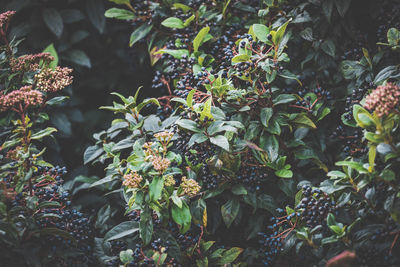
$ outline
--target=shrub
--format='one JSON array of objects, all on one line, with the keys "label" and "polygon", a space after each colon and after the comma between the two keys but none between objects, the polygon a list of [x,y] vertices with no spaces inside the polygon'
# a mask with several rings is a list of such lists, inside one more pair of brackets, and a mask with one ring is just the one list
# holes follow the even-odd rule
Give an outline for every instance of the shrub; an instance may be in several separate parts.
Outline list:
[{"label": "shrub", "polygon": [[[110,17],[131,21],[136,28],[131,35],[131,45],[147,39],[149,55],[157,71],[152,86],[165,94],[161,97],[138,102],[136,96],[125,97],[116,93],[120,100],[107,109],[122,115],[113,121],[109,129],[95,135],[96,143],[85,152],[85,160],[106,164],[106,176],[91,185],[102,187],[105,191],[120,192],[127,220],[110,229],[97,244],[103,248],[96,255],[111,265],[120,263],[130,266],[209,266],[323,266],[354,266],[395,266],[400,263],[396,254],[398,234],[396,163],[397,153],[396,132],[398,121],[398,68],[391,59],[398,58],[399,30],[382,25],[378,34],[378,46],[371,42],[370,50],[356,46],[348,33],[355,24],[348,19],[355,9],[350,9],[350,1],[297,1],[291,4],[284,1],[176,1],[169,3],[154,1],[111,1],[120,5],[107,11]],[[387,44],[382,43],[382,29],[387,32]],[[152,114],[150,104],[158,105],[156,114]],[[393,11],[385,16],[395,16]]]},{"label": "shrub", "polygon": [[0,226],[1,234],[0,241],[1,263],[8,266],[33,266],[62,264],[69,266],[80,264],[89,264],[95,259],[91,257],[92,245],[92,229],[89,217],[72,207],[68,191],[63,188],[63,178],[67,172],[65,167],[54,166],[42,159],[47,147],[43,141],[51,136],[57,129],[47,126],[49,117],[46,111],[48,106],[57,105],[65,100],[66,96],[53,96],[72,83],[71,69],[57,66],[57,59],[49,53],[32,54],[16,56],[15,52],[18,41],[14,40],[9,42],[6,35],[9,22],[15,12],[9,11],[0,15],[0,36],[2,44],[0,57],[1,73],[0,91],[1,129],[0,164]]}]

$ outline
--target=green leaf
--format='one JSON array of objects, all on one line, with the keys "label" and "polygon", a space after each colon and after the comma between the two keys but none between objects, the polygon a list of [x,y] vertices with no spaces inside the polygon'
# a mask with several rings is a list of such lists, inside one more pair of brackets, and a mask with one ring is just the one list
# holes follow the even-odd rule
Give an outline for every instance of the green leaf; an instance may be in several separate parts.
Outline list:
[{"label": "green leaf", "polygon": [[53,43],[52,43],[46,47],[43,51],[44,52],[50,53],[50,55],[54,57],[54,61],[53,59],[49,64],[49,67],[53,69],[58,65],[59,59],[58,54],[55,48]]},{"label": "green leaf", "polygon": [[52,106],[60,104],[66,100],[66,99],[70,99],[69,98],[68,96],[58,96],[60,97],[55,97],[51,99],[46,102],[46,105]]},{"label": "green leaf", "polygon": [[97,29],[100,34],[104,32],[106,21],[106,19],[104,15],[105,11],[104,1],[92,0],[88,0],[84,1],[86,4],[86,12],[92,25]]},{"label": "green leaf", "polygon": [[296,97],[294,95],[288,94],[281,94],[272,100],[274,105],[285,104],[292,102],[296,100]]},{"label": "green leaf", "polygon": [[195,132],[201,132],[201,131],[198,127],[197,123],[191,120],[187,119],[181,119],[176,122],[177,125],[185,129]]},{"label": "green leaf", "polygon": [[276,170],[275,175],[277,175],[278,177],[285,178],[291,178],[293,177],[293,173],[291,170],[283,169],[282,169],[277,171]]},{"label": "green leaf", "polygon": [[180,197],[179,197],[175,194],[174,193],[171,197],[171,199],[174,203],[174,204],[178,206],[178,208],[182,208],[183,202]]},{"label": "green leaf", "polygon": [[313,121],[304,113],[301,113],[297,115],[293,121],[293,122],[302,126],[306,126],[312,128],[317,128]]},{"label": "green leaf", "polygon": [[184,27],[184,23],[181,19],[174,17],[170,17],[166,19],[165,19],[161,24],[166,27],[171,28],[183,29],[185,26]]},{"label": "green leaf", "polygon": [[375,125],[375,123],[374,119],[370,113],[360,105],[353,105],[353,116],[357,123],[360,127],[365,128],[370,127]]},{"label": "green leaf", "polygon": [[329,22],[331,21],[331,19],[333,8],[333,4],[334,0],[326,0],[322,2],[322,9],[326,17]]},{"label": "green leaf", "polygon": [[152,212],[149,208],[145,208],[142,212],[140,217],[140,221],[139,226],[140,236],[144,244],[145,245],[149,244],[152,238],[153,232],[153,224],[152,216],[151,214]]},{"label": "green leaf", "polygon": [[130,37],[129,46],[131,47],[137,42],[141,40],[145,37],[147,36],[147,35],[151,30],[153,26],[154,25],[150,24],[145,23],[142,25],[133,32],[132,33]]},{"label": "green leaf", "polygon": [[189,26],[192,21],[195,21],[193,20],[197,17],[194,15],[191,16],[184,21],[183,26],[185,27]]},{"label": "green leaf", "polygon": [[209,241],[205,242],[201,242],[200,246],[201,246],[202,251],[206,252],[207,251],[212,247],[215,242],[216,241]]},{"label": "green leaf", "polygon": [[207,26],[203,28],[202,28],[196,36],[193,42],[193,47],[195,52],[197,52],[199,47],[204,39],[204,38],[208,33],[210,29],[211,28]]},{"label": "green leaf", "polygon": [[204,120],[205,117],[212,118],[213,118],[212,114],[211,113],[211,107],[212,101],[212,97],[209,97],[205,103],[204,102],[203,108],[200,114],[200,120]]},{"label": "green leaf", "polygon": [[90,146],[85,150],[84,155],[84,164],[88,164],[87,163],[92,161],[99,157],[102,153],[103,155],[103,149],[100,147],[96,145],[92,146]]},{"label": "green leaf", "polygon": [[91,68],[91,61],[90,59],[84,51],[80,50],[69,50],[66,54],[66,59],[80,66]]},{"label": "green leaf", "polygon": [[138,231],[139,231],[139,223],[134,221],[126,221],[128,222],[123,222],[114,227],[105,234],[104,239],[106,241],[110,241],[122,238],[123,237],[130,235]]},{"label": "green leaf", "polygon": [[324,238],[321,240],[321,244],[323,245],[337,242],[340,240],[335,236],[331,236],[329,237]]},{"label": "green leaf", "polygon": [[205,257],[204,258],[196,260],[196,266],[199,267],[208,267],[208,259],[209,258]]},{"label": "green leaf", "polygon": [[345,79],[353,79],[359,76],[363,71],[363,69],[359,62],[355,61],[348,60],[344,60],[341,64],[341,70]]},{"label": "green leaf", "polygon": [[246,195],[247,193],[247,191],[243,185],[239,184],[235,185],[232,188],[232,193],[236,195]]},{"label": "green leaf", "polygon": [[193,90],[191,90],[188,94],[186,101],[186,104],[190,109],[193,105],[193,96],[196,91],[194,88]]},{"label": "green leaf", "polygon": [[171,55],[175,58],[180,59],[184,57],[182,56],[189,56],[189,51],[186,49],[170,50],[172,49],[164,49],[159,51],[153,54],[156,54],[154,55],[166,53]]},{"label": "green leaf", "polygon": [[226,137],[222,135],[218,135],[214,137],[210,137],[210,141],[211,143],[220,147],[226,150],[227,151],[229,151],[229,143]]},{"label": "green leaf", "polygon": [[260,24],[253,24],[253,29],[254,33],[259,40],[265,43],[268,42],[269,29],[266,25]]},{"label": "green leaf", "polygon": [[179,225],[181,226],[181,233],[184,233],[188,231],[190,227],[191,221],[191,215],[190,210],[187,204],[183,200],[182,204],[183,204],[181,208],[174,204],[172,206],[171,212],[173,220]]},{"label": "green leaf", "polygon": [[134,260],[133,255],[133,250],[131,249],[129,249],[125,251],[120,251],[120,252],[119,256],[121,261],[123,264],[127,264],[132,261]]},{"label": "green leaf", "polygon": [[180,3],[174,3],[173,5],[175,8],[180,9],[185,13],[190,10],[191,10],[191,7],[188,6],[184,4]]},{"label": "green leaf", "polygon": [[281,133],[281,128],[279,123],[277,119],[274,117],[273,119],[272,117],[272,121],[271,119],[269,125],[267,128],[265,128],[267,132],[268,132],[275,135],[280,135]]},{"label": "green leaf", "polygon": [[215,121],[211,123],[207,128],[207,133],[210,135],[214,135],[219,132],[223,131],[222,127],[224,124],[224,122],[222,121]]},{"label": "green leaf", "polygon": [[257,207],[267,210],[272,213],[274,214],[276,211],[277,206],[275,201],[273,197],[269,195],[265,194],[260,194],[257,199]]},{"label": "green leaf", "polygon": [[242,253],[243,249],[238,247],[234,247],[224,252],[221,257],[218,261],[217,264],[223,266],[221,265],[226,265],[231,263],[235,261],[241,253]]},{"label": "green leaf", "polygon": [[152,201],[159,200],[161,197],[162,190],[164,186],[163,178],[158,176],[157,176],[155,177],[154,177],[150,185],[149,186],[149,193],[150,201]]},{"label": "green leaf", "polygon": [[227,227],[229,228],[234,220],[238,214],[239,213],[240,205],[239,201],[236,199],[229,199],[225,204],[221,206],[221,212],[222,218]]},{"label": "green leaf", "polygon": [[387,38],[389,45],[394,46],[398,46],[400,41],[400,31],[398,29],[394,28],[390,28],[387,33]]},{"label": "green leaf", "polygon": [[369,163],[369,170],[371,173],[374,169],[375,160],[376,156],[376,145],[369,145],[369,151],[368,155]]},{"label": "green leaf", "polygon": [[279,45],[282,40],[286,30],[287,25],[289,24],[292,19],[289,19],[289,20],[279,27],[275,34],[271,37],[273,37],[272,40],[274,44],[279,46]]},{"label": "green leaf", "polygon": [[360,173],[368,173],[368,170],[363,167],[361,163],[353,161],[340,161],[335,163],[336,166],[344,166],[349,167],[356,170]]},{"label": "green leaf", "polygon": [[260,115],[261,123],[266,127],[268,127],[269,120],[270,120],[273,114],[273,110],[274,109],[266,107],[268,108],[265,108],[261,109]]},{"label": "green leaf", "polygon": [[250,56],[246,54],[244,54],[238,55],[240,54],[237,55],[232,58],[232,62],[234,63],[245,62],[250,60]]},{"label": "green leaf", "polygon": [[63,32],[63,28],[64,26],[62,18],[57,9],[53,8],[45,8],[43,11],[42,16],[45,23],[52,33],[56,35],[59,39],[60,38]]},{"label": "green leaf", "polygon": [[266,134],[262,134],[260,137],[260,147],[267,152],[268,156],[268,160],[269,162],[273,162],[278,158],[279,152],[279,144],[278,140],[275,135]]},{"label": "green leaf", "polygon": [[383,180],[387,181],[391,182],[389,181],[394,181],[396,179],[396,175],[395,174],[392,170],[388,169],[384,169],[381,173],[380,176]]},{"label": "green leaf", "polygon": [[340,171],[330,171],[327,175],[327,176],[332,177],[339,177],[344,178],[348,176],[344,173]]},{"label": "green leaf", "polygon": [[205,134],[201,133],[196,133],[192,135],[188,143],[188,147],[190,147],[195,143],[200,143],[204,142],[209,139],[208,138]]},{"label": "green leaf", "polygon": [[53,132],[57,132],[57,129],[52,127],[47,127],[47,128],[33,134],[32,133],[31,139],[38,140],[39,140],[47,136],[50,136]]},{"label": "green leaf", "polygon": [[329,55],[333,57],[335,56],[335,46],[332,40],[326,40],[322,43],[321,47],[324,52]]},{"label": "green leaf", "polygon": [[118,19],[123,20],[131,20],[135,18],[136,17],[134,13],[132,11],[124,9],[116,8],[110,8],[112,9],[108,9],[105,13],[105,17],[110,18]]},{"label": "green leaf", "polygon": [[130,0],[109,0],[109,1],[119,5],[125,5],[130,4]]}]

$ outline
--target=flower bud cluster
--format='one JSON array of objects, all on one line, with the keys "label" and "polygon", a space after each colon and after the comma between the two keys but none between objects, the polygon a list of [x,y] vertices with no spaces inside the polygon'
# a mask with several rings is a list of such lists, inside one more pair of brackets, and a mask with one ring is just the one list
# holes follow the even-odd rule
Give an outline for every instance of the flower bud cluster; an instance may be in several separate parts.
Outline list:
[{"label": "flower bud cluster", "polygon": [[17,72],[21,71],[22,72],[31,71],[33,72],[38,70],[40,66],[40,62],[43,62],[43,64],[47,64],[54,60],[54,57],[49,54],[51,53],[43,52],[41,53],[24,55],[17,58],[11,58],[10,61],[10,65],[11,69],[13,72]]},{"label": "flower bud cluster", "polygon": [[162,131],[164,132],[157,133],[153,136],[163,144],[168,144],[171,139],[172,139],[173,135],[173,133],[172,132]]},{"label": "flower bud cluster", "polygon": [[191,179],[187,179],[186,176],[183,176],[182,179],[181,185],[180,185],[186,196],[187,194],[189,197],[193,197],[198,194],[201,188],[199,184],[195,180]]},{"label": "flower bud cluster", "polygon": [[154,169],[160,172],[164,172],[170,165],[170,163],[171,163],[169,159],[160,157],[161,156],[157,156],[152,159],[152,162]]},{"label": "flower bud cluster", "polygon": [[143,145],[145,156],[146,154],[146,159],[144,160],[148,161],[151,157],[154,154],[152,149],[153,143],[151,142],[147,142]]},{"label": "flower bud cluster", "polygon": [[172,175],[168,175],[164,177],[164,185],[168,187],[170,186],[174,186],[176,182]]},{"label": "flower bud cluster", "polygon": [[31,86],[25,86],[21,88],[21,89],[13,91],[5,95],[0,96],[0,109],[1,111],[5,111],[11,109],[15,107],[19,104],[23,105],[24,103],[25,107],[41,105],[43,102],[43,95],[40,91],[34,90],[33,91]]},{"label": "flower bud cluster", "polygon": [[16,12],[14,11],[7,11],[5,12],[0,14],[0,28],[1,28],[8,23],[11,18]]},{"label": "flower bud cluster", "polygon": [[372,93],[367,96],[366,101],[364,107],[370,110],[374,110],[376,112],[377,116],[381,117],[387,115],[397,107],[400,101],[400,87],[397,85],[389,82],[385,85],[378,86]]},{"label": "flower bud cluster", "polygon": [[54,70],[50,68],[45,68],[39,73],[35,75],[36,86],[39,90],[53,92],[61,90],[72,83],[73,78],[74,77],[70,76],[72,69],[66,67],[62,68],[58,66]]},{"label": "flower bud cluster", "polygon": [[129,188],[137,188],[139,187],[141,182],[143,179],[143,177],[136,172],[131,172],[125,175],[124,174],[124,178],[123,185],[128,187]]}]

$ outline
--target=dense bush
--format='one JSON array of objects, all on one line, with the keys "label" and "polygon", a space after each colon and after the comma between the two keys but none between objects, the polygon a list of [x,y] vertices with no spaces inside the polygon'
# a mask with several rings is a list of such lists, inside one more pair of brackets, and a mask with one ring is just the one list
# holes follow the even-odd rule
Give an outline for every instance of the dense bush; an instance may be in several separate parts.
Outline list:
[{"label": "dense bush", "polygon": [[[144,74],[148,71],[145,55],[137,53],[135,49],[129,48],[129,36],[125,35],[130,26],[115,20],[106,20],[104,13],[111,4],[101,0],[91,0],[79,1],[75,0],[61,1],[53,1],[35,0],[30,1],[6,0],[0,2],[0,10],[12,10],[17,11],[9,27],[9,39],[25,39],[18,47],[21,54],[26,53],[37,53],[53,48],[57,53],[60,63],[74,69],[74,83],[64,91],[69,96],[70,100],[52,109],[49,113],[51,124],[59,130],[54,136],[58,137],[48,144],[47,158],[51,163],[68,166],[70,172],[65,179],[70,180],[78,174],[87,174],[87,168],[82,166],[82,154],[84,150],[91,142],[91,135],[95,132],[105,128],[113,118],[108,113],[99,111],[98,107],[107,103],[112,103],[110,92],[117,90],[126,94],[131,92],[140,85],[149,83],[152,79]],[[130,60],[133,56],[138,60]],[[148,89],[147,94],[151,94]]]},{"label": "dense bush", "polygon": [[[13,133],[5,120],[2,166],[8,178],[4,178],[2,224],[4,249],[19,253],[21,244],[44,243],[40,250],[51,256],[42,264],[127,266],[399,266],[399,185],[398,181],[400,76],[399,61],[400,36],[399,5],[396,1],[359,1],[327,0],[321,1],[249,0],[203,1],[191,0],[151,1],[109,0],[115,4],[104,13],[106,17],[125,21],[133,27],[129,43],[138,54],[148,54],[150,63],[155,70],[151,87],[160,93],[156,98],[139,99],[149,88],[138,89],[131,97],[121,92],[111,94],[118,99],[113,105],[100,107],[118,114],[109,128],[93,135],[96,143],[85,150],[83,162],[106,168],[103,178],[78,176],[67,187],[82,195],[79,204],[95,207],[96,213],[89,216],[69,208],[72,204],[59,188],[42,188],[40,180],[55,178],[64,170],[31,159],[24,136],[26,126],[18,126]],[[25,92],[24,85],[33,84],[32,90],[41,89],[37,79],[56,65],[48,55],[32,71],[38,73],[19,75],[27,79],[16,80],[12,74],[15,58],[6,44],[4,55],[4,77],[2,99],[12,99],[14,92]],[[29,221],[50,217],[27,228],[33,232],[27,242],[9,242],[10,228],[20,235],[26,233],[15,218],[14,204],[27,210]],[[65,229],[64,214],[68,212],[87,218],[75,229]],[[53,249],[42,235],[56,230]],[[40,209],[50,201],[62,210],[54,215],[51,209]],[[46,190],[52,190],[56,199],[48,199]],[[13,106],[2,100],[3,111]],[[16,83],[9,92],[9,79]],[[53,128],[39,131],[50,135]],[[39,195],[32,205],[32,195]],[[47,169],[35,167],[44,164]]]},{"label": "dense bush", "polygon": [[1,234],[0,248],[2,265],[15,266],[64,264],[70,266],[77,263],[87,263],[91,260],[84,254],[91,255],[92,246],[91,227],[88,217],[70,206],[69,193],[63,187],[63,177],[68,173],[65,167],[53,166],[42,159],[47,150],[43,141],[51,136],[58,130],[52,127],[46,127],[50,116],[45,112],[48,107],[57,105],[65,100],[65,96],[53,96],[72,83],[71,69],[57,66],[59,60],[49,53],[32,54],[16,56],[18,41],[14,40],[10,42],[5,35],[11,18],[15,12],[9,11],[0,15],[0,36],[4,49],[0,55],[1,73],[1,85],[0,108],[3,115],[1,123],[1,134],[0,161],[1,191],[0,202]]}]

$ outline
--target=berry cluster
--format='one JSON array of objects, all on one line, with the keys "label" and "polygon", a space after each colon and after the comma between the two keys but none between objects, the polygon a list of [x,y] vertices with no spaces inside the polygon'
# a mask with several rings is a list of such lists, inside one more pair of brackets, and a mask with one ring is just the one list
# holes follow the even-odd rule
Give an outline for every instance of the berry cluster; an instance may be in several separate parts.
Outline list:
[{"label": "berry cluster", "polygon": [[303,186],[302,191],[303,189],[303,194],[304,198],[301,201],[296,207],[297,209],[301,209],[301,217],[302,221],[304,221],[306,226],[312,229],[313,228],[319,225],[326,226],[326,219],[327,215],[335,210],[336,203],[330,199],[330,197],[319,189],[313,189],[309,186]]},{"label": "berry cluster", "polygon": [[[31,215],[39,229],[55,228],[59,230],[55,235],[46,235],[41,241],[43,245],[49,248],[54,255],[52,261],[59,263],[70,262],[76,264],[79,262],[84,262],[93,261],[91,239],[93,238],[92,227],[89,216],[70,207],[71,203],[69,196],[69,192],[64,190],[62,186],[63,182],[62,178],[67,172],[66,168],[57,166],[52,168],[39,166],[34,170],[32,179],[38,181],[30,187],[26,186],[22,193],[17,194],[11,202],[11,206],[15,208],[19,207],[27,217],[32,211],[26,209],[27,205],[26,196],[33,196],[37,197],[37,209]],[[73,255],[64,257],[56,255],[56,252],[67,249],[78,250],[80,255],[77,257]],[[7,188],[15,188],[13,175],[9,175],[4,181]]]},{"label": "berry cluster", "polygon": [[[268,169],[265,167],[254,164],[251,164],[247,162],[242,162],[245,166],[241,167],[238,172],[236,178],[237,178],[237,182],[243,184],[247,185],[250,189],[257,191],[259,191],[263,182],[265,182],[269,175]],[[248,164],[247,166],[245,165]]]},{"label": "berry cluster", "polygon": [[285,239],[291,232],[295,227],[300,213],[295,213],[288,215],[286,213],[283,209],[278,208],[276,211],[278,215],[277,217],[271,217],[270,220],[272,224],[268,226],[268,230],[267,233],[257,233],[260,237],[259,243],[261,244],[260,253],[262,260],[262,264],[265,266],[274,266],[274,261],[275,262],[278,255],[282,248]]}]

